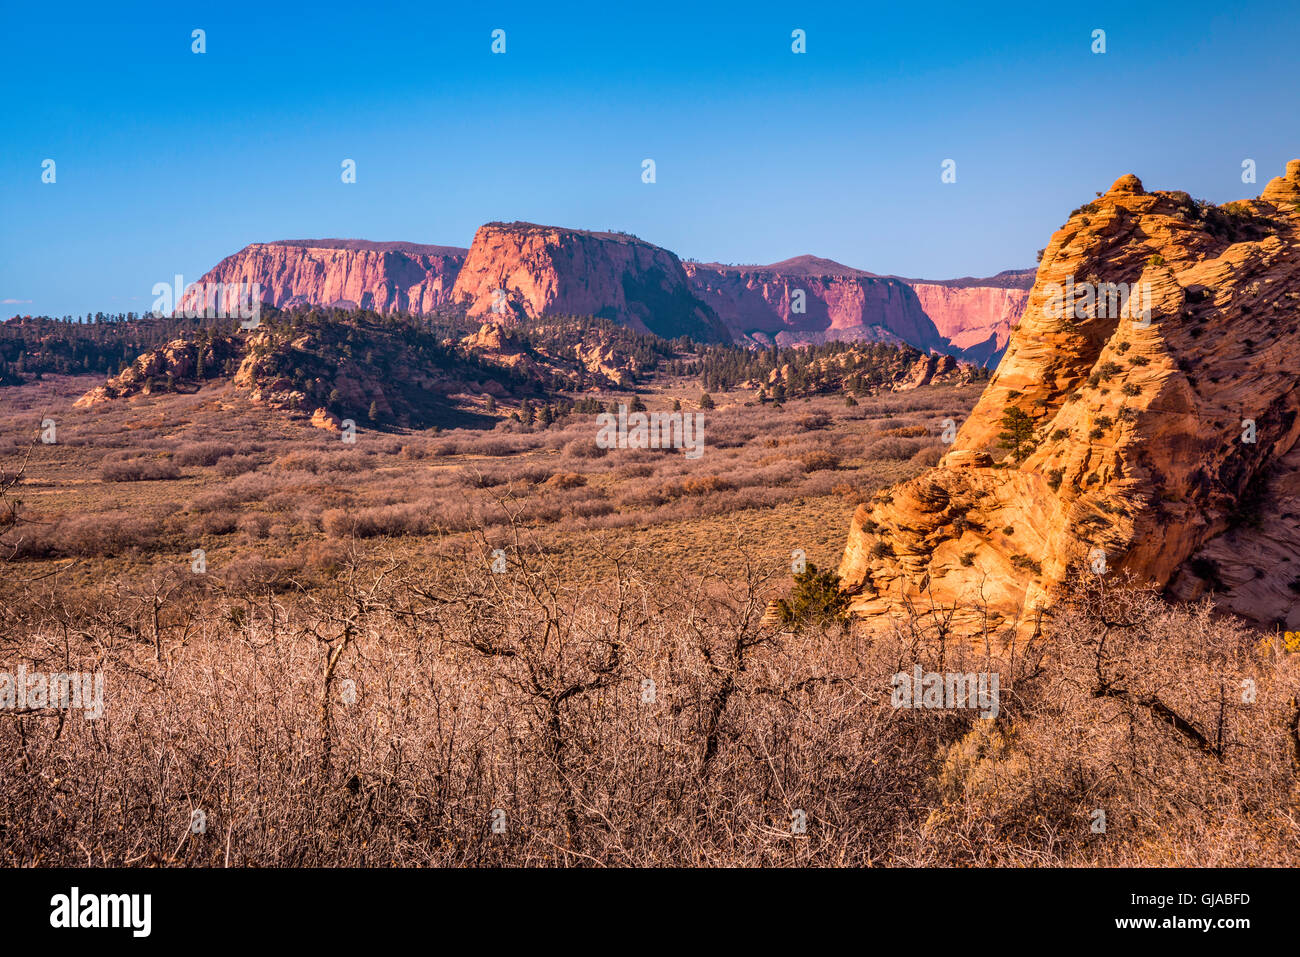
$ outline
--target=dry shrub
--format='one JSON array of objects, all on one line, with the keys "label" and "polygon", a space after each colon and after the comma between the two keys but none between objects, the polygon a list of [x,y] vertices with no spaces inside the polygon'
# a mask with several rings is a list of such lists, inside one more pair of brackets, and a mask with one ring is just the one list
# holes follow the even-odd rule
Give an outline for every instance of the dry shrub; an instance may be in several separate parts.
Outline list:
[{"label": "dry shrub", "polygon": [[531,485],[537,485],[545,483],[555,474],[550,468],[543,466],[527,466],[514,473],[514,477]]},{"label": "dry shrub", "polygon": [[925,436],[929,434],[928,428],[923,425],[913,425],[890,428],[882,430],[879,434],[886,437],[892,437],[911,438]]},{"label": "dry shrub", "polygon": [[202,534],[209,535],[223,535],[233,532],[238,527],[239,517],[237,512],[230,510],[220,510],[202,515],[197,522],[197,527]]},{"label": "dry shrub", "polygon": [[[212,491],[198,494],[191,501],[191,508],[198,512],[221,510],[250,501],[264,500],[282,490],[284,486],[290,486],[301,492],[302,483],[295,480],[292,474],[273,475],[261,472],[246,472],[235,477]],[[310,478],[310,473],[300,473],[305,478]]]},{"label": "dry shrub", "polygon": [[160,538],[165,516],[109,513],[70,516],[48,523],[25,525],[11,546],[14,550],[14,557],[29,558],[85,557],[106,557],[118,554],[130,548],[152,545]]},{"label": "dry shrub", "polygon": [[426,459],[430,455],[430,450],[421,446],[407,444],[402,445],[398,454],[401,459],[412,461],[418,461]]},{"label": "dry shrub", "polygon": [[756,432],[742,430],[728,429],[717,435],[709,434],[708,445],[716,449],[740,448],[746,446],[758,436]]},{"label": "dry shrub", "polygon": [[534,447],[535,443],[527,441],[524,435],[513,435],[509,437],[490,437],[468,442],[461,444],[459,452],[465,455],[477,455],[491,457],[502,457],[512,455],[526,448]]},{"label": "dry shrub", "polygon": [[348,558],[348,554],[345,548],[334,542],[313,542],[303,550],[301,564],[304,569],[308,569],[322,576],[333,576],[343,568]]},{"label": "dry shrub", "polygon": [[606,456],[609,450],[598,446],[594,437],[575,439],[564,446],[564,455],[569,458],[584,459],[596,459]]},{"label": "dry shrub", "polygon": [[367,467],[361,456],[357,454],[355,449],[339,443],[340,447],[332,451],[293,450],[277,458],[274,462],[274,468],[285,471],[304,471],[316,474],[323,472],[355,472]]},{"label": "dry shrub", "polygon": [[545,482],[545,487],[562,490],[582,487],[587,484],[587,477],[579,473],[556,473],[548,478]]},{"label": "dry shrub", "polygon": [[814,451],[805,454],[800,458],[805,472],[811,472],[821,470],[833,470],[838,468],[840,464],[840,458],[836,454],[826,451]]},{"label": "dry shrub", "polygon": [[266,537],[271,523],[271,516],[265,513],[253,512],[240,517],[237,524],[238,529],[248,540],[256,540]]},{"label": "dry shrub", "polygon": [[101,468],[101,480],[108,482],[120,482],[166,480],[177,479],[181,474],[175,462],[168,459],[135,458],[122,461],[106,461]]},{"label": "dry shrub", "polygon": [[175,452],[174,459],[180,466],[200,466],[207,467],[215,465],[222,459],[234,455],[236,451],[235,446],[225,443],[209,441],[183,444]]},{"label": "dry shrub", "polygon": [[931,468],[937,466],[945,451],[945,446],[934,445],[924,447],[915,452],[908,461],[909,465],[919,470]]},{"label": "dry shrub", "polygon": [[429,532],[430,521],[428,512],[418,504],[408,503],[386,506],[326,510],[321,517],[324,531],[332,537],[367,538],[381,536],[419,535]]},{"label": "dry shrub", "polygon": [[[1289,812],[1300,773],[1300,718],[1295,702],[1300,686],[1300,658],[1263,647],[1241,622],[1216,616],[1209,603],[1171,607],[1150,591],[1108,584],[1098,576],[1081,576],[1050,627],[1051,644],[1003,695],[1006,721],[981,722],[942,756],[936,805],[919,832],[906,862],[976,866],[1021,865],[1189,866],[1296,865],[1300,848]],[[1104,812],[1104,832],[1093,829]]]},{"label": "dry shrub", "polygon": [[[267,563],[232,568],[228,586],[245,585],[248,596],[182,617],[164,606],[157,661],[150,646],[117,645],[105,660],[108,720],[95,727],[77,718],[54,735],[55,723],[27,718],[20,741],[13,720],[0,725],[0,853],[17,864],[83,862],[78,835],[96,833],[96,860],[106,864],[262,865],[860,864],[886,857],[937,745],[951,736],[917,717],[864,708],[857,683],[874,684],[840,636],[815,632],[785,639],[759,626],[769,579],[755,571],[731,596],[615,570],[587,587],[546,578],[544,556],[508,547],[510,571],[494,577],[482,552],[465,553],[432,577],[343,567],[331,592],[282,609],[290,569]],[[195,806],[207,812],[207,834],[186,836]],[[794,812],[806,817],[810,840],[790,840]],[[509,823],[504,834],[493,834],[491,820],[499,807]],[[91,636],[112,625],[98,619],[85,623]],[[58,789],[34,786],[46,775],[61,781]],[[163,759],[168,774],[145,773]],[[168,693],[146,692],[161,679]]]},{"label": "dry shrub", "polygon": [[259,457],[252,455],[232,455],[217,462],[216,469],[219,475],[226,477],[233,477],[256,470],[261,463]]},{"label": "dry shrub", "polygon": [[[256,555],[242,555],[210,568],[216,577],[225,582],[228,587],[242,593],[251,594],[289,591],[293,586],[293,582],[301,567],[299,562],[291,558],[267,558]],[[243,621],[242,614],[236,619]]]},{"label": "dry shrub", "polygon": [[852,502],[861,502],[865,500],[866,496],[863,490],[851,483],[845,482],[841,482],[834,485],[831,490],[832,494]]},{"label": "dry shrub", "polygon": [[457,475],[458,479],[463,486],[470,488],[486,489],[502,485],[509,480],[504,472],[493,470],[487,471],[471,466],[461,468]]},{"label": "dry shrub", "polygon": [[[869,637],[832,622],[780,630],[762,624],[768,598],[789,576],[739,555],[706,581],[660,578],[620,559],[585,583],[561,578],[508,522],[416,573],[379,554],[309,553],[287,560],[246,559],[214,564],[221,588],[199,576],[80,594],[52,581],[0,584],[0,615],[12,662],[36,671],[102,670],[106,716],[98,722],[17,712],[0,720],[0,856],[15,865],[84,865],[89,833],[97,864],[246,866],[685,865],[1297,865],[1300,853],[1292,818],[1298,777],[1300,660],[1205,607],[1171,607],[1147,592],[1084,579],[1035,641],[954,639],[945,609],[899,617]],[[895,708],[894,675],[922,671],[1000,674],[998,716],[986,721],[975,710]],[[304,573],[328,575],[330,587],[302,594],[292,584]],[[207,834],[188,833],[194,807],[207,813]],[[506,572],[490,571],[491,550],[507,549]],[[1095,810],[1106,811],[1106,832],[1094,833]],[[496,809],[505,812],[506,832],[491,829]]]},{"label": "dry shrub", "polygon": [[822,412],[815,412],[802,415],[796,420],[798,426],[802,429],[810,431],[824,429],[830,426],[832,422],[832,418],[828,413]]},{"label": "dry shrub", "polygon": [[864,452],[864,458],[869,461],[876,460],[892,460],[901,461],[909,459],[923,447],[924,443],[915,439],[907,439],[894,436],[886,436],[871,443]]},{"label": "dry shrub", "polygon": [[706,495],[723,491],[729,491],[735,488],[733,484],[716,475],[690,477],[681,482],[671,483],[665,487],[666,494],[670,497],[675,497],[683,495]]}]

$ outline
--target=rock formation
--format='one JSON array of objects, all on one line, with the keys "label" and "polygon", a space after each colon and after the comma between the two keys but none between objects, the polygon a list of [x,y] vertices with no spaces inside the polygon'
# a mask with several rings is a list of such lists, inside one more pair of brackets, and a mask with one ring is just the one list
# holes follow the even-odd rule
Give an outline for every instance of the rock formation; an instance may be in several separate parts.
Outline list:
[{"label": "rock formation", "polygon": [[[276,306],[335,305],[420,314],[465,307],[471,316],[507,321],[549,315],[594,315],[670,338],[685,334],[704,341],[749,341],[787,345],[842,340],[890,342],[948,354],[979,364],[993,365],[1006,345],[1008,330],[1022,312],[1032,274],[1010,271],[988,279],[930,281],[878,275],[817,257],[803,256],[765,266],[681,263],[673,253],[630,236],[518,223],[492,223],[478,229],[471,249],[355,240],[293,240],[251,245],[222,261],[199,280],[206,287],[258,283],[262,300]],[[202,306],[200,292],[190,291],[177,308],[191,311]],[[802,293],[802,312],[795,304]]]},{"label": "rock formation", "polygon": [[712,310],[695,296],[681,263],[673,253],[629,235],[516,223],[490,223],[479,228],[453,289],[453,300],[466,306],[470,316],[510,315],[533,318],[545,315],[593,315],[667,338],[688,335],[699,341],[720,342],[730,337]]},{"label": "rock formation", "polygon": [[987,280],[969,278],[946,281],[913,280],[875,274],[821,258],[808,255],[764,266],[728,266],[715,263],[685,263],[697,293],[726,321],[733,338],[785,345],[842,340],[903,342],[923,350],[941,352],[979,364],[994,364],[1006,346],[1010,328],[1020,318],[1032,279],[1032,272],[1009,271]]},{"label": "rock formation", "polygon": [[1127,572],[1186,598],[1213,589],[1221,605],[1256,622],[1300,625],[1300,448],[1300,392],[1288,360],[1300,347],[1300,161],[1294,161],[1255,199],[1216,207],[1179,192],[1146,192],[1136,176],[1123,176],[1101,197],[1075,211],[1050,240],[1021,321],[992,380],[938,467],[878,495],[855,513],[840,573],[858,615],[877,616],[914,604],[957,606],[959,620],[974,628],[983,609],[998,623],[1049,605],[1074,564],[1109,575]]},{"label": "rock formation", "polygon": [[902,342],[924,350],[945,348],[947,344],[925,312],[909,286],[900,280],[882,277],[810,255],[765,266],[726,266],[718,264],[686,263],[686,270],[699,296],[724,320],[733,340],[747,339],[784,346],[842,340]]},{"label": "rock formation", "polygon": [[1012,328],[1019,322],[1029,298],[1029,288],[1034,278],[1030,272],[1026,287],[981,285],[977,279],[970,285],[913,281],[909,284],[925,314],[935,326],[938,333],[948,344],[940,350],[981,365],[996,365],[1007,346]]},{"label": "rock formation", "polygon": [[79,398],[74,406],[86,409],[109,400],[166,392],[195,392],[212,380],[227,380],[234,390],[258,404],[311,417],[311,424],[323,428],[348,418],[371,425],[487,427],[497,421],[476,411],[475,397],[490,393],[500,397],[540,397],[556,373],[544,366],[538,369],[498,365],[480,354],[463,350],[457,342],[444,340],[415,319],[393,321],[345,310],[314,315],[269,310],[258,328],[226,335],[203,329],[193,338],[176,340],[143,353],[126,370]]},{"label": "rock formation", "polygon": [[[426,315],[449,305],[451,290],[467,252],[464,248],[353,240],[292,240],[252,244],[223,260],[199,280],[199,284],[260,284],[261,301],[279,307],[303,304],[360,307],[382,313],[403,312]],[[201,295],[195,290],[184,295],[177,309],[189,311],[202,308]]]},{"label": "rock formation", "polygon": [[906,378],[893,386],[896,392],[907,391],[933,384],[946,384],[961,381],[970,381],[968,369],[963,369],[956,359],[948,355],[929,354],[917,360]]},{"label": "rock formation", "polygon": [[191,339],[177,339],[144,353],[118,375],[110,378],[105,384],[92,389],[75,401],[74,408],[89,408],[114,399],[139,395],[149,395],[158,390],[192,390],[205,380],[218,377],[237,366],[243,359],[245,351],[243,342],[237,336],[206,336],[201,343]]}]

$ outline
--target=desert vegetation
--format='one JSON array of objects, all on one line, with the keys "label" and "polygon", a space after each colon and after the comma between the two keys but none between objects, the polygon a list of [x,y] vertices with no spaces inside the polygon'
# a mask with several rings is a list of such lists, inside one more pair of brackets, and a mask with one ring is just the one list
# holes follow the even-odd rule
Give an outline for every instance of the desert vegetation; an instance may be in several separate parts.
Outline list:
[{"label": "desert vegetation", "polygon": [[[977,385],[761,403],[753,389],[719,393],[706,421],[706,454],[598,447],[591,412],[502,419],[495,429],[362,430],[354,442],[245,400],[223,382],[73,410],[87,379],[50,376],[12,389],[0,432],[0,670],[103,675],[103,717],[38,705],[0,709],[0,860],[13,865],[543,865],[547,866],[1295,864],[1299,674],[1293,649],[1201,605],[1176,607],[1133,585],[1085,576],[1029,639],[1020,628],[957,638],[950,610],[932,602],[871,631],[849,618],[834,570],[854,506],[937,461],[943,420],[963,418]],[[891,680],[918,667],[925,671],[999,674],[999,713],[894,707]],[[700,409],[700,380],[660,378],[637,395],[649,410]],[[41,444],[35,427],[48,416],[58,423],[58,443]],[[629,400],[614,393],[581,400],[590,411]]]},{"label": "desert vegetation", "polygon": [[[412,560],[425,561],[427,537],[500,525],[495,499],[509,496],[525,526],[540,530],[577,573],[601,539],[629,545],[652,538],[661,560],[705,570],[716,539],[748,533],[775,559],[801,547],[818,561],[833,564],[851,509],[876,489],[918,471],[939,456],[943,419],[962,415],[974,400],[974,387],[930,388],[865,398],[850,408],[826,395],[779,406],[756,402],[752,392],[726,394],[706,414],[704,455],[690,460],[678,450],[599,448],[594,410],[629,408],[701,410],[701,394],[692,379],[669,379],[638,394],[611,393],[577,400],[547,416],[500,408],[494,429],[362,430],[354,441],[243,400],[229,384],[212,382],[192,394],[158,393],[76,410],[68,402],[90,379],[53,377],[6,391],[11,413],[0,422],[0,453],[7,469],[26,459],[23,482],[14,490],[31,521],[2,539],[6,558],[38,575],[62,568],[63,581],[141,574],[186,563],[193,548],[205,549],[214,575],[256,560],[311,579],[318,555],[362,542],[388,545]],[[762,534],[771,509],[788,510],[792,525],[776,534]],[[52,414],[57,425],[57,443],[36,442],[39,423]]]},{"label": "desert vegetation", "polygon": [[[1208,605],[1175,609],[1143,590],[1084,579],[1041,636],[1025,641],[953,639],[942,608],[921,609],[884,632],[866,636],[834,614],[791,615],[781,627],[764,621],[766,596],[790,571],[734,549],[707,576],[666,578],[625,554],[608,554],[585,583],[565,574],[510,520],[502,543],[481,529],[418,575],[384,551],[341,554],[329,588],[278,590],[270,583],[181,576],[114,596],[67,590],[48,580],[5,584],[6,660],[35,670],[104,672],[107,706],[100,720],[40,708],[5,715],[0,727],[0,858],[11,864],[120,865],[1084,865],[1295,864],[1294,798],[1300,749],[1295,705],[1300,659],[1213,616]],[[919,666],[926,671],[999,672],[1002,704],[995,721],[967,712],[893,708],[891,677]]]}]

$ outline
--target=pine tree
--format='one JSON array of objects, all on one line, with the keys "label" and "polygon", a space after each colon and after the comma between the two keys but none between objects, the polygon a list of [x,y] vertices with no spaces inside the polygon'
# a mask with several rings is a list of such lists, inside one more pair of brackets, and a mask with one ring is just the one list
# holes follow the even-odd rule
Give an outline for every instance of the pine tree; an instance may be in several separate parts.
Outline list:
[{"label": "pine tree", "polygon": [[1005,410],[1000,420],[1003,431],[999,433],[999,447],[1009,450],[1012,461],[1019,464],[1033,451],[1034,441],[1034,424],[1032,418],[1020,409],[1013,406]]}]

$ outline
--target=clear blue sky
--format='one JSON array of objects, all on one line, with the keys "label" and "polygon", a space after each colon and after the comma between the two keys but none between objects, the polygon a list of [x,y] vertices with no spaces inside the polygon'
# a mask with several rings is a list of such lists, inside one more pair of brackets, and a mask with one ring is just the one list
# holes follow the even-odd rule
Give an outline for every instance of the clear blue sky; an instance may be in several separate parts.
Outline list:
[{"label": "clear blue sky", "polygon": [[[675,3],[508,4],[326,3],[279,13],[273,3],[151,4],[10,3],[4,13],[0,198],[0,315],[146,311],[154,284],[180,273],[189,281],[249,242],[291,238],[347,237],[467,245],[481,222],[518,219],[583,228],[627,230],[685,256],[728,262],[769,262],[809,252],[877,272],[939,278],[1028,266],[1069,212],[1125,172],[1136,172],[1150,188],[1179,188],[1218,202],[1255,194],[1300,151],[1300,5],[1294,3],[1022,4],[988,15],[971,3]],[[1256,186],[1239,179],[1244,157],[1260,164]],[[507,30],[507,54],[490,53],[492,29]],[[193,28],[207,30],[207,53],[190,53]],[[790,33],[806,29],[808,53],[792,54]],[[642,159],[656,160],[658,183],[641,183]],[[357,162],[357,184],[339,181],[344,158]],[[940,183],[940,164],[957,160],[957,183]],[[1089,50],[1095,28],[1107,30],[1107,53]],[[57,183],[40,182],[45,158],[57,162]]]}]

